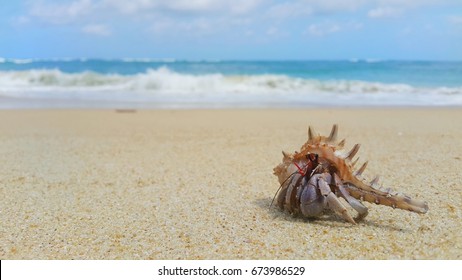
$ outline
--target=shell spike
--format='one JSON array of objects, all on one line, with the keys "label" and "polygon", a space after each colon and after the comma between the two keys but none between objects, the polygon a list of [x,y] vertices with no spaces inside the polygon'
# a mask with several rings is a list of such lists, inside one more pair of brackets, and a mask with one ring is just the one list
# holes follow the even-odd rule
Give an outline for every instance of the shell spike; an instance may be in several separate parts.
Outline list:
[{"label": "shell spike", "polygon": [[314,139],[315,135],[314,129],[311,128],[311,126],[309,126],[308,133],[308,140],[310,141]]},{"label": "shell spike", "polygon": [[355,173],[356,176],[361,176],[365,169],[366,169],[368,162],[369,161],[364,162],[363,164]]},{"label": "shell spike", "polygon": [[360,146],[360,144],[355,144],[353,148],[347,153],[345,155],[345,159],[347,159],[351,161],[352,159],[356,154],[359,150]]},{"label": "shell spike", "polygon": [[331,132],[328,138],[327,139],[328,142],[332,142],[336,140],[337,136],[338,128],[337,124],[334,124],[332,128]]},{"label": "shell spike", "polygon": [[344,139],[340,141],[337,145],[337,147],[341,149],[342,148],[344,147],[345,143],[346,140]]},{"label": "shell spike", "polygon": [[379,178],[379,176],[376,176],[370,183],[371,186],[374,187],[378,184]]}]

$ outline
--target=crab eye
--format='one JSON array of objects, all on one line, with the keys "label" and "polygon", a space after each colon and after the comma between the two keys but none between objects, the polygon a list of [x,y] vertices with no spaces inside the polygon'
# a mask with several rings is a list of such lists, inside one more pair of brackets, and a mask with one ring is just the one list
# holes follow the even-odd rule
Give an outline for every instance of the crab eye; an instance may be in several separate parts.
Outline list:
[{"label": "crab eye", "polygon": [[309,153],[311,154],[307,154],[306,157],[309,161],[317,161],[318,159],[318,155],[313,153]]}]

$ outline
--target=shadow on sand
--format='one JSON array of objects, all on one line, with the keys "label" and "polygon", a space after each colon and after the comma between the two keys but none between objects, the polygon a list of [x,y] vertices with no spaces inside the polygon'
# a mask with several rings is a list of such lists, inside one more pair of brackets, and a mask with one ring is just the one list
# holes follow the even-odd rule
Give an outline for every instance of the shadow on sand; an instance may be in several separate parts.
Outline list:
[{"label": "shadow on sand", "polygon": [[267,211],[273,219],[284,221],[288,221],[296,223],[309,223],[318,225],[322,227],[334,228],[350,228],[356,226],[367,226],[374,227],[389,231],[409,232],[411,230],[397,227],[393,225],[387,224],[380,224],[366,219],[361,221],[359,221],[357,225],[353,225],[347,222],[337,215],[331,211],[326,211],[325,215],[315,218],[308,218],[300,216],[294,216],[284,211],[281,211],[275,204],[271,205],[272,200],[271,196],[266,198],[259,198],[254,200],[254,204],[263,210]]}]

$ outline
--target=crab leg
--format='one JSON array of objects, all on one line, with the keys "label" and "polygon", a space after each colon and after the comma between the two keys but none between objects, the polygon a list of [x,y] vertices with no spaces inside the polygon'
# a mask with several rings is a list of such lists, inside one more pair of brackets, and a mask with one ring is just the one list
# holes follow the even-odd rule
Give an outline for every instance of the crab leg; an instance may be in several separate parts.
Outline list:
[{"label": "crab leg", "polygon": [[327,204],[331,210],[332,209],[335,213],[336,213],[342,216],[344,219],[353,224],[357,224],[348,212],[346,208],[331,190],[327,182],[332,180],[327,180],[331,177],[328,173],[318,179],[318,186],[321,193],[325,198],[326,196]]},{"label": "crab leg", "polygon": [[319,158],[324,158],[337,168],[339,177],[341,177],[343,182],[349,183],[345,187],[350,195],[357,199],[364,200],[369,202],[420,213],[426,213],[428,210],[428,206],[426,202],[411,198],[407,196],[390,191],[386,191],[374,188],[373,186],[356,177],[350,170],[349,162],[351,162],[351,156],[355,154],[360,147],[357,143],[350,152],[342,155],[332,149],[325,149],[321,147],[308,145],[304,148],[308,149],[303,153],[315,153],[319,155]]},{"label": "crab leg", "polygon": [[282,210],[284,210],[284,204],[285,198],[287,191],[288,187],[287,189],[288,182],[285,182],[278,194],[277,199],[277,203],[278,207]]},{"label": "crab leg", "polygon": [[300,197],[300,209],[303,215],[307,217],[315,217],[320,215],[324,209],[326,205],[326,200],[324,196],[318,194],[317,189],[317,180],[320,175],[318,174],[313,176],[308,180],[305,177],[302,182],[303,188]]},{"label": "crab leg", "polygon": [[281,208],[279,209],[284,210],[284,204],[286,197],[287,191],[289,187],[292,183],[294,178],[294,175],[296,175],[296,173],[292,173],[281,185],[279,191],[278,189],[277,198],[277,205]]},{"label": "crab leg", "polygon": [[338,188],[340,192],[340,196],[344,198],[349,204],[352,208],[358,212],[358,216],[357,216],[356,220],[360,220],[367,216],[368,214],[368,208],[365,206],[358,200],[351,196],[343,185],[341,181],[341,180],[337,174],[334,174],[334,182],[335,184]]},{"label": "crab leg", "polygon": [[[296,195],[297,193],[297,189],[300,185],[302,177],[302,175],[298,173],[297,173],[292,176],[292,177],[288,185],[285,195],[285,202],[284,206],[289,212],[294,214],[298,213],[298,207]],[[278,205],[279,203],[279,198],[278,200]]]}]

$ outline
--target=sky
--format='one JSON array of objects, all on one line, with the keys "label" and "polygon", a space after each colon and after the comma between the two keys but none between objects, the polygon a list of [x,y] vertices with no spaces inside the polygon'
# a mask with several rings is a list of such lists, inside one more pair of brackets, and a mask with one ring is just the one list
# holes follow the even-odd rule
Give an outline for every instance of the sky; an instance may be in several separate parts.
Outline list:
[{"label": "sky", "polygon": [[273,60],[296,59],[394,59],[417,60],[462,60],[462,0],[251,0],[17,0],[0,0],[0,58],[116,58],[235,59],[251,60],[256,59]]}]

